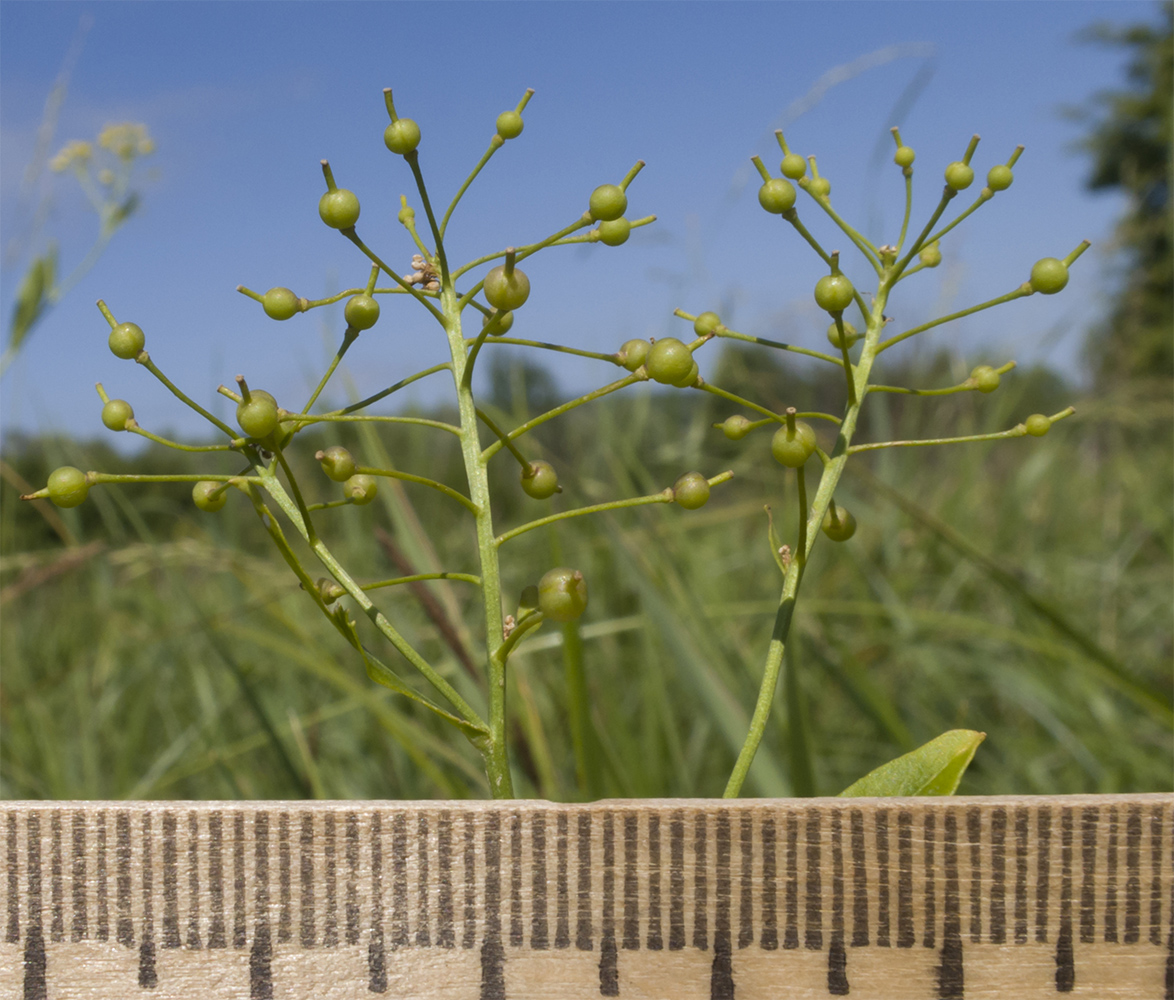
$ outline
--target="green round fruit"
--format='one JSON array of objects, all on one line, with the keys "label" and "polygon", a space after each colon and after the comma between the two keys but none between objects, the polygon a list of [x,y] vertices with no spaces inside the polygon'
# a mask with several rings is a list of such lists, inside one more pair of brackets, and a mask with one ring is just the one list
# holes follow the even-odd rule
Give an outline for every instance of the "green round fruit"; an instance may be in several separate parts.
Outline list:
[{"label": "green round fruit", "polygon": [[608,221],[617,219],[622,216],[626,209],[628,201],[624,190],[617,185],[611,184],[606,184],[598,187],[594,190],[589,199],[589,212],[594,221]]},{"label": "green round fruit", "polygon": [[837,542],[848,541],[855,533],[857,525],[855,517],[843,507],[836,506],[833,501],[823,519],[821,527],[825,535],[830,539]]},{"label": "green round fruit", "polygon": [[133,407],[127,401],[118,399],[109,401],[105,403],[101,412],[101,420],[106,427],[113,431],[126,431],[126,422],[134,418]]},{"label": "green round fruit", "polygon": [[716,331],[721,324],[721,320],[717,313],[710,311],[706,311],[697,316],[694,322],[693,326],[695,334],[699,337],[708,336]]},{"label": "green round fruit", "polygon": [[364,505],[374,501],[378,491],[378,485],[374,477],[362,474],[357,474],[348,478],[344,484],[344,492],[347,498],[355,505]]},{"label": "green round fruit", "polygon": [[690,387],[695,385],[699,376],[699,366],[694,359],[689,370],[685,375],[671,383],[675,387],[683,388]]},{"label": "green round fruit", "polygon": [[807,163],[803,156],[795,153],[788,153],[783,158],[780,164],[780,169],[784,177],[794,180],[802,178],[806,173],[807,167]]},{"label": "green round fruit", "polygon": [[421,139],[421,132],[415,120],[400,118],[386,126],[384,134],[384,143],[390,151],[397,154],[406,155],[416,149]]},{"label": "green round fruit", "polygon": [[332,480],[336,482],[343,482],[355,475],[358,466],[349,450],[340,445],[333,445],[315,454],[315,459],[320,462],[323,472]]},{"label": "green round fruit", "polygon": [[1061,260],[1049,257],[1037,261],[1031,269],[1030,284],[1033,291],[1043,294],[1055,294],[1062,290],[1068,282],[1068,269],[1066,264]]},{"label": "green round fruit", "polygon": [[109,348],[116,356],[122,359],[135,359],[143,349],[145,344],[145,336],[140,327],[133,323],[120,323],[112,329],[108,341]]},{"label": "green round fruit", "polygon": [[902,145],[896,151],[894,157],[894,162],[903,168],[911,167],[915,159],[915,151],[910,147]]},{"label": "green round fruit", "polygon": [[[514,317],[512,311],[507,311],[502,313],[497,328],[493,331],[492,336],[503,336],[511,329],[514,321]],[[491,319],[491,315],[482,315],[482,328],[488,325]]]},{"label": "green round fruit", "polygon": [[830,181],[825,178],[813,178],[810,183],[809,189],[811,193],[817,196],[826,198],[830,195],[831,187]]},{"label": "green round fruit", "polygon": [[281,321],[289,319],[299,311],[299,300],[297,295],[290,289],[283,287],[273,287],[263,296],[262,303],[265,313],[271,318]]},{"label": "green round fruit", "polygon": [[365,293],[361,293],[350,298],[347,303],[344,310],[344,318],[349,326],[361,331],[372,328],[380,317],[380,306],[374,297]]},{"label": "green round fruit", "polygon": [[775,432],[771,446],[773,456],[781,464],[789,468],[800,468],[816,450],[816,436],[810,425],[796,420],[794,433],[784,424]]},{"label": "green round fruit", "polygon": [[675,338],[668,337],[658,340],[652,345],[644,364],[647,373],[651,379],[662,384],[672,385],[687,377],[694,364],[691,351],[684,343]]},{"label": "green round fruit", "polygon": [[1013,181],[1013,173],[1011,168],[1006,165],[996,165],[988,172],[987,179],[987,186],[993,191],[1003,191],[1010,187]]},{"label": "green round fruit", "polygon": [[496,130],[503,140],[513,139],[520,135],[525,127],[521,114],[515,110],[510,110],[499,115],[496,120]]},{"label": "green round fruit", "polygon": [[[858,341],[860,336],[856,328],[851,323],[843,322],[844,335],[843,340],[845,346],[850,349]],[[838,325],[833,322],[827,329],[826,335],[830,344],[837,349],[841,349],[841,338]]]},{"label": "green round fruit", "polygon": [[625,342],[621,347],[619,353],[623,367],[632,372],[636,371],[640,366],[644,364],[652,345],[646,340],[635,339]]},{"label": "green round fruit", "polygon": [[942,256],[939,244],[935,242],[923,248],[919,253],[919,260],[923,266],[930,268],[937,267],[941,262]]},{"label": "green round fruit", "polygon": [[695,471],[681,475],[673,486],[673,499],[680,506],[688,510],[698,509],[706,504],[710,495],[710,485],[704,475]]},{"label": "green round fruit", "polygon": [[54,505],[64,508],[71,508],[80,505],[86,498],[90,487],[85,474],[74,467],[65,466],[57,469],[49,475],[47,486],[50,499]]},{"label": "green round fruit", "polygon": [[852,303],[854,296],[854,288],[849,279],[843,274],[832,274],[821,277],[815,287],[814,293],[815,299],[820,308],[832,313],[841,312]]},{"label": "green round fruit", "polygon": [[360,212],[359,200],[352,191],[340,188],[321,195],[318,209],[322,221],[332,228],[341,230],[353,227],[359,218]]},{"label": "green round fruit", "polygon": [[980,365],[973,369],[971,376],[977,390],[984,393],[991,393],[999,387],[1001,378],[998,372],[988,365]]},{"label": "green round fruit", "polygon": [[619,246],[626,242],[630,236],[631,226],[630,221],[621,216],[617,219],[601,222],[598,228],[600,236],[600,241],[609,246]]},{"label": "green round fruit", "polygon": [[[207,512],[216,512],[223,508],[227,501],[227,489],[222,489],[224,483],[213,481],[199,481],[194,486],[192,492],[193,501],[199,510]],[[213,497],[217,490],[222,491]]]},{"label": "green round fruit", "polygon": [[740,414],[734,414],[729,417],[722,423],[721,428],[725,436],[730,440],[739,440],[745,437],[751,431],[751,422],[744,416]]},{"label": "green round fruit", "polygon": [[248,402],[242,401],[237,407],[237,420],[240,427],[252,438],[261,439],[271,434],[279,426],[279,415],[275,398],[268,392],[261,390],[251,390]]},{"label": "green round fruit", "polygon": [[538,585],[538,607],[545,617],[551,621],[563,623],[577,620],[586,608],[588,600],[586,583],[581,571],[563,567],[549,570],[541,579]]},{"label": "green round fruit", "polygon": [[796,199],[796,192],[794,186],[786,179],[772,178],[762,185],[758,193],[758,199],[761,207],[769,213],[774,214],[782,214],[794,207]]},{"label": "green round fruit", "polygon": [[542,460],[534,460],[521,474],[521,485],[525,493],[535,499],[547,499],[559,491],[559,486],[557,472],[550,463]]},{"label": "green round fruit", "polygon": [[530,293],[530,283],[528,277],[519,269],[515,268],[507,274],[505,265],[499,265],[488,272],[484,280],[483,289],[487,302],[496,309],[509,311],[521,307],[527,300]]},{"label": "green round fruit", "polygon": [[1048,433],[1052,422],[1050,418],[1045,415],[1037,413],[1029,416],[1025,422],[1026,432],[1032,436],[1041,437]]},{"label": "green round fruit", "polygon": [[946,185],[955,191],[964,190],[970,186],[974,178],[974,169],[967,164],[960,161],[952,162],[946,169],[945,174]]}]

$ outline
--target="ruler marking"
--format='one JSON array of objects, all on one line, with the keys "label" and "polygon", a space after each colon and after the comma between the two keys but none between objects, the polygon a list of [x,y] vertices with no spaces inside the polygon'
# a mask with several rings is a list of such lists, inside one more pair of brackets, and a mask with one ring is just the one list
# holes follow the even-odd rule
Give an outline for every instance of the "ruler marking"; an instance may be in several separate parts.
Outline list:
[{"label": "ruler marking", "polygon": [[410,942],[408,907],[408,872],[407,817],[402,811],[396,811],[392,818],[392,865],[393,871],[392,894],[392,924],[391,945],[393,949],[407,946]]},{"label": "ruler marking", "polygon": [[785,894],[785,916],[784,949],[795,949],[799,947],[798,923],[798,908],[799,890],[798,886],[799,820],[796,811],[788,811],[786,818],[786,864],[787,872]]},{"label": "ruler marking", "polygon": [[181,940],[179,926],[179,900],[178,839],[177,816],[172,810],[163,811],[161,818],[163,842],[162,873],[162,895],[164,908],[162,922],[162,943],[164,948],[172,949],[181,947]]},{"label": "ruler marking", "polygon": [[579,950],[588,951],[593,950],[591,916],[591,815],[587,813],[579,813],[578,819],[577,855],[578,861],[576,945]]},{"label": "ruler marking", "polygon": [[[481,987],[480,1000],[505,1000],[504,960],[505,956],[501,933],[501,815],[492,811],[487,818],[484,834],[484,860],[485,864],[484,885],[485,920],[481,956]],[[466,829],[473,829],[473,814],[466,814]]]},{"label": "ruler marking", "polygon": [[694,831],[694,916],[693,947],[703,951],[708,950],[708,872],[707,819],[705,814],[695,811],[692,815]]},{"label": "ruler marking", "polygon": [[807,812],[806,831],[806,870],[805,874],[806,896],[806,904],[804,944],[808,950],[821,950],[823,945],[821,901],[822,893],[820,831],[820,812],[814,808],[809,808]]},{"label": "ruler marking", "polygon": [[1141,811],[1140,807],[1131,807],[1128,814],[1126,830],[1126,874],[1124,934],[1124,944],[1137,944],[1140,938],[1140,855],[1142,828]]},{"label": "ruler marking", "polygon": [[523,899],[522,901],[523,854],[522,819],[520,812],[515,812],[510,815],[511,833],[511,862],[510,877],[511,915],[510,944],[514,947],[524,946]]},{"label": "ruler marking", "polygon": [[1104,942],[1115,944],[1118,940],[1118,851],[1119,821],[1118,810],[1111,806],[1108,811],[1108,837],[1106,849],[1106,874],[1104,902]]},{"label": "ruler marking", "polygon": [[981,943],[982,936],[982,815],[978,808],[969,808],[966,813],[967,825],[967,836],[970,849],[970,943]]},{"label": "ruler marking", "polygon": [[246,849],[245,816],[243,812],[234,812],[233,817],[233,864],[234,868],[233,879],[234,909],[233,948],[243,949],[247,943],[246,902]]},{"label": "ruler marking", "polygon": [[1081,813],[1081,832],[1082,836],[1081,859],[1080,932],[1080,942],[1085,943],[1094,943],[1096,934],[1095,905],[1095,892],[1097,829],[1099,818],[1099,810],[1095,807],[1086,807]]},{"label": "ruler marking", "polygon": [[116,941],[126,947],[132,947],[134,942],[133,927],[131,916],[131,850],[129,813],[121,811],[115,815],[116,825],[115,831],[116,847],[116,902],[118,913],[116,928]]},{"label": "ruler marking", "polygon": [[277,943],[285,943],[292,940],[292,860],[290,838],[290,815],[285,809],[278,814],[278,915]]},{"label": "ruler marking", "polygon": [[[209,892],[211,908],[211,922],[208,946],[209,950],[227,947],[224,908],[223,859],[223,816],[221,812],[215,811],[210,814],[208,822],[209,832]],[[104,842],[104,824],[99,827],[100,843]]]},{"label": "ruler marking", "polygon": [[672,815],[670,826],[670,933],[669,946],[670,950],[682,950],[686,942],[684,916],[684,812],[677,809]]},{"label": "ruler marking", "polygon": [[752,944],[754,940],[753,915],[754,900],[753,895],[754,886],[753,873],[754,858],[753,845],[753,817],[751,811],[742,811],[740,818],[740,842],[741,864],[739,925],[738,948],[742,949]]},{"label": "ruler marking", "polygon": [[537,812],[531,818],[532,892],[531,947],[537,950],[545,950],[549,947],[548,932],[547,872],[546,863],[546,812]]},{"label": "ruler marking", "polygon": [[714,957],[711,969],[711,1000],[734,1000],[734,985],[732,963],[731,914],[731,835],[729,810],[722,809],[717,812],[715,827],[716,847]]},{"label": "ruler marking", "polygon": [[599,970],[600,996],[619,996],[618,963],[614,923],[615,911],[615,857],[614,814],[610,810],[603,813],[602,839],[603,881],[601,927],[601,941]]},{"label": "ruler marking", "polygon": [[648,813],[648,907],[649,911],[648,924],[647,948],[652,951],[663,951],[664,943],[662,933],[661,892],[660,814],[656,813]]},{"label": "ruler marking", "polygon": [[557,816],[556,837],[557,859],[556,882],[556,925],[555,948],[568,948],[570,944],[569,922],[570,918],[568,845],[569,841],[569,820],[567,812],[559,812]]},{"label": "ruler marking", "polygon": [[1026,808],[1016,808],[1015,813],[1015,847],[1016,855],[1015,908],[1015,923],[1014,940],[1019,946],[1028,942],[1028,866],[1029,856],[1028,849],[1030,814]]},{"label": "ruler marking", "polygon": [[1065,808],[1061,810],[1061,878],[1059,928],[1057,940],[1055,981],[1057,992],[1072,992],[1075,983],[1072,924],[1072,872],[1073,850],[1073,814],[1071,809]]},{"label": "ruler marking", "polygon": [[1163,817],[1161,807],[1153,806],[1151,813],[1151,860],[1152,866],[1150,900],[1150,923],[1149,940],[1152,945],[1160,946],[1162,942],[1161,937],[1161,873],[1163,853],[1162,840]]},{"label": "ruler marking", "polygon": [[764,816],[760,832],[763,858],[762,867],[762,932],[759,946],[765,950],[773,951],[778,949],[777,909],[776,822],[774,816]]},{"label": "ruler marking", "polygon": [[9,812],[7,818],[7,913],[6,942],[15,943],[20,940],[19,891],[19,876],[17,838],[17,818],[15,812]]},{"label": "ruler marking", "polygon": [[357,945],[360,937],[360,913],[358,895],[358,876],[360,849],[358,815],[354,812],[347,812],[345,816],[345,854],[347,867],[345,909],[345,940],[348,945]]},{"label": "ruler marking", "polygon": [[[1170,878],[1170,899],[1169,897],[1170,915],[1170,925],[1167,938],[1167,957],[1165,967],[1165,983],[1164,1000],[1174,1000],[1174,878]],[[1174,869],[1174,838],[1171,838],[1171,865]]]},{"label": "ruler marking", "polygon": [[930,949],[935,948],[936,934],[936,892],[934,872],[935,858],[935,834],[936,830],[935,815],[929,812],[925,817],[923,826],[924,874],[924,912],[923,947]]},{"label": "ruler marking", "polygon": [[913,817],[909,811],[899,811],[898,816],[898,887],[897,948],[911,948],[915,943],[913,900],[913,861],[912,838]]},{"label": "ruler marking", "polygon": [[1045,806],[1037,810],[1036,903],[1036,918],[1035,939],[1037,943],[1046,943],[1048,939],[1048,906],[1050,867],[1051,815],[1050,809]]},{"label": "ruler marking", "polygon": [[63,865],[62,860],[62,832],[60,812],[54,811],[50,817],[51,844],[50,849],[50,879],[51,907],[50,940],[54,942],[64,941]]},{"label": "ruler marking", "polygon": [[943,850],[944,872],[944,903],[941,962],[938,968],[939,984],[939,997],[943,1000],[960,1000],[964,995],[964,971],[961,926],[961,906],[958,848],[957,810],[946,809],[944,819],[944,839]]},{"label": "ruler marking", "polygon": [[452,819],[450,810],[442,810],[438,822],[438,856],[439,878],[438,901],[438,944],[445,948],[455,948],[455,920],[451,866],[452,836]]},{"label": "ruler marking", "polygon": [[368,992],[383,993],[387,988],[384,928],[383,884],[382,863],[383,856],[382,839],[382,814],[380,810],[373,810],[371,817],[370,844],[370,924],[368,936]]},{"label": "ruler marking", "polygon": [[430,827],[428,814],[422,811],[417,818],[417,840],[418,890],[416,944],[421,947],[431,946],[430,889],[430,863],[429,859],[430,839]]},{"label": "ruler marking", "polygon": [[72,894],[72,907],[71,942],[76,943],[89,937],[88,918],[86,847],[86,817],[84,811],[79,809],[74,812],[72,818],[72,856],[71,860]]},{"label": "ruler marking", "polygon": [[889,849],[888,821],[889,815],[888,810],[882,808],[877,810],[874,817],[874,828],[876,848],[877,872],[877,920],[876,945],[887,948],[891,946],[890,935],[891,931]]},{"label": "ruler marking", "polygon": [[[269,1000],[273,997],[272,960],[272,944],[269,921],[269,813],[260,810],[253,817],[253,873],[255,906],[253,940],[249,952],[249,978],[250,1000]],[[245,817],[243,811],[234,814],[234,825],[237,831],[237,846],[243,861],[236,871],[243,880],[244,831]]]},{"label": "ruler marking", "polygon": [[194,808],[187,812],[188,841],[187,856],[188,892],[188,919],[185,946],[191,950],[200,949],[201,939],[199,921],[200,894],[199,867],[200,856],[199,845],[199,814]]},{"label": "ruler marking", "polygon": [[316,903],[314,887],[314,838],[313,813],[304,809],[299,816],[300,827],[299,836],[299,872],[300,876],[299,891],[299,945],[304,949],[313,949],[316,944]]},{"label": "ruler marking", "polygon": [[330,948],[337,947],[338,943],[337,859],[336,854],[336,814],[330,810],[325,817],[323,833],[324,844],[323,849],[325,889],[325,910],[322,941],[323,947]]},{"label": "ruler marking", "polygon": [[626,950],[638,950],[640,946],[640,926],[638,866],[639,835],[639,815],[633,811],[624,813],[624,910],[622,947]]},{"label": "ruler marking", "polygon": [[158,982],[153,921],[153,876],[152,817],[150,812],[145,812],[142,817],[141,886],[143,911],[142,916],[142,931],[140,938],[138,982],[141,988],[154,988]]},{"label": "ruler marking", "polygon": [[990,907],[989,911],[990,931],[989,941],[994,944],[1004,944],[1006,940],[1006,844],[1007,814],[1005,809],[997,808],[990,815],[991,866]]},{"label": "ruler marking", "polygon": [[850,845],[853,873],[853,909],[851,946],[856,947],[867,946],[869,942],[869,906],[865,838],[864,820],[863,811],[854,808],[850,813],[851,836]]},{"label": "ruler marking", "polygon": [[832,901],[831,936],[828,958],[827,987],[829,994],[837,996],[848,995],[850,988],[847,975],[847,956],[844,943],[845,922],[844,871],[842,840],[842,810],[836,808],[831,810]]},{"label": "ruler marking", "polygon": [[28,860],[27,891],[26,939],[23,959],[24,973],[24,1000],[44,1000],[47,996],[47,959],[42,925],[41,844],[40,814],[30,811],[26,824],[26,851]]}]

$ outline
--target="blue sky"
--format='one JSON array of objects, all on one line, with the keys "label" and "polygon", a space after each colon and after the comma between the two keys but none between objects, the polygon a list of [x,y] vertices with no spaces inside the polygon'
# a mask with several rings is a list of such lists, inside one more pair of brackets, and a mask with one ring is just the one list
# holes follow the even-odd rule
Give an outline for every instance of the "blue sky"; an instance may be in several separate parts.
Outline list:
[{"label": "blue sky", "polygon": [[[72,293],[40,324],[1,386],[3,429],[103,435],[94,381],[133,403],[144,427],[193,435],[206,426],[155,386],[146,371],[110,355],[96,298],[144,328],[152,358],[199,402],[226,414],[215,388],[239,373],[298,407],[342,335],[340,306],[276,323],[234,288],[286,285],[308,298],[365,282],[368,267],[356,249],[317,219],[322,157],[363,202],[360,235],[406,273],[413,248],[395,218],[401,192],[420,207],[407,166],[383,147],[383,86],[393,87],[399,111],[423,129],[420,157],[434,202],[445,206],[492,136],[495,117],[534,87],[524,134],[501,150],[463,202],[450,229],[449,258],[465,259],[541,238],[577,218],[596,184],[618,181],[638,157],[649,164],[630,190],[629,216],[658,215],[624,247],[554,248],[527,263],[534,293],[518,317],[514,334],[610,352],[626,339],[682,332],[671,311],[716,308],[736,330],[820,347],[824,328],[810,295],[823,266],[784,223],[760,211],[747,159],[759,152],[777,176],[779,154],[770,130],[782,124],[792,148],[817,157],[838,212],[880,241],[892,240],[900,222],[902,186],[886,131],[896,108],[904,139],[917,150],[915,222],[937,202],[943,169],[979,133],[978,176],[1025,144],[1014,183],[945,242],[943,266],[903,285],[889,311],[902,326],[1009,291],[1041,256],[1063,256],[1085,237],[1095,241],[1063,295],[1030,299],[929,334],[966,364],[1043,360],[1075,373],[1082,333],[1112,287],[1109,238],[1121,199],[1083,191],[1087,161],[1072,150],[1081,130],[1058,111],[1123,82],[1123,54],[1074,40],[1090,23],[1154,20],[1157,8],[1149,2],[859,3],[62,3],[5,1],[0,8],[0,240],[6,248],[28,235],[29,210],[20,188],[47,97],[83,15],[93,18],[51,144],[94,136],[106,121],[144,121],[158,144],[141,173],[142,207]],[[374,391],[445,357],[438,327],[415,305],[396,297],[347,357],[357,391]],[[52,178],[53,209],[41,234],[58,240],[65,272],[81,260],[98,227],[68,175]],[[565,390],[583,391],[611,379],[614,368],[568,361],[555,369]],[[0,314],[7,325],[21,269],[8,266],[0,277]],[[426,405],[451,390],[441,374],[403,397]],[[808,202],[801,215],[831,248],[844,244]],[[846,251],[847,271],[863,284],[864,272]]]}]

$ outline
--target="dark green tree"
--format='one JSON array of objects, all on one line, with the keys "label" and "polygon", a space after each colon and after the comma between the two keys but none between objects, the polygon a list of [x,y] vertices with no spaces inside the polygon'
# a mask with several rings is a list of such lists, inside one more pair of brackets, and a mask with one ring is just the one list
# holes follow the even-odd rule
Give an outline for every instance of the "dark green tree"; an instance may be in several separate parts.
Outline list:
[{"label": "dark green tree", "polygon": [[1174,260],[1171,253],[1172,231],[1171,192],[1172,97],[1174,93],[1174,42],[1174,3],[1163,2],[1159,22],[1116,28],[1098,24],[1086,36],[1098,43],[1120,47],[1130,52],[1126,88],[1097,94],[1085,114],[1092,124],[1082,144],[1093,160],[1088,186],[1093,190],[1122,190],[1129,196],[1130,206],[1117,227],[1117,240],[1123,254],[1122,278],[1108,317],[1090,332],[1086,349],[1094,375],[1101,384],[1137,377],[1174,378]]}]

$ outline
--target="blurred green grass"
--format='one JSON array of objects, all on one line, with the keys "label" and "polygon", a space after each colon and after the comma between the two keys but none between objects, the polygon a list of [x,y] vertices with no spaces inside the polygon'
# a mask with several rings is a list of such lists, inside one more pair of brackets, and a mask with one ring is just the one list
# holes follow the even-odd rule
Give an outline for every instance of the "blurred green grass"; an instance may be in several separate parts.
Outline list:
[{"label": "blurred green grass", "polygon": [[[854,511],[861,528],[847,545],[818,544],[801,592],[784,683],[747,787],[748,795],[833,794],[870,769],[951,727],[977,728],[989,734],[959,790],[968,794],[1169,791],[1174,783],[1170,701],[1174,644],[1174,548],[1170,384],[1126,383],[1110,397],[1079,399],[1054,373],[1017,370],[993,396],[870,397],[860,441],[993,431],[1074,401],[1079,412],[1042,439],[878,452],[854,459],[837,500]],[[94,489],[83,507],[44,513],[18,500],[21,479],[38,486],[61,463],[110,471],[237,471],[212,459],[152,448],[127,458],[91,441],[8,439],[0,511],[0,796],[7,798],[415,798],[485,796],[478,755],[430,715],[367,680],[362,665],[300,590],[239,495],[218,516],[198,513],[183,485]],[[553,510],[661,489],[686,470],[736,473],[698,512],[657,505],[571,521],[521,536],[503,549],[504,591],[514,598],[553,564],[581,567],[589,581],[591,606],[577,628],[543,627],[510,661],[511,748],[519,794],[567,800],[612,796],[718,796],[725,783],[752,707],[780,586],[762,506],[770,503],[780,534],[794,543],[794,482],[771,460],[766,430],[733,444],[710,426],[734,410],[702,393],[641,388],[574,411],[533,434],[529,454],[555,463],[566,491],[547,503],[524,497],[508,454],[495,458],[496,524],[506,527]],[[438,568],[476,573],[471,532],[461,509],[413,486],[389,482],[371,507],[335,510],[319,522],[331,548],[361,581]],[[434,583],[427,611],[406,586],[378,592],[378,604],[474,705],[481,705],[478,595],[465,583]],[[298,440],[295,466],[313,501],[331,488],[309,457],[323,443],[343,442],[376,465],[382,449],[399,468],[463,484],[455,439],[419,428]],[[775,407],[836,409],[840,383],[791,371],[760,351],[730,350],[714,368],[714,382]],[[495,367],[490,412],[508,424],[560,397],[544,371],[503,361]],[[578,764],[573,753],[566,670],[580,664],[586,681],[589,720]],[[959,381],[952,361],[936,357],[884,379],[926,386]],[[393,652],[371,631],[364,636],[397,670]]]}]

